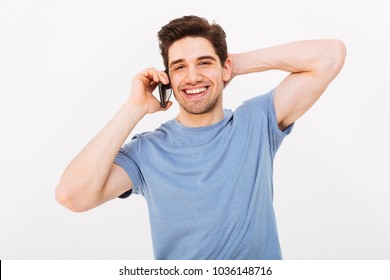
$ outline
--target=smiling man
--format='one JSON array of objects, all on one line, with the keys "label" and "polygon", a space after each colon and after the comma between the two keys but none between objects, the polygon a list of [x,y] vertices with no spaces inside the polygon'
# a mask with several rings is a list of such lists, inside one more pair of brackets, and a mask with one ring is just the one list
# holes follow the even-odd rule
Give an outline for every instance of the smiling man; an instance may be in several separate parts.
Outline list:
[{"label": "smiling man", "polygon": [[[76,157],[64,172],[56,191],[57,201],[74,211],[86,211],[116,197],[124,198],[132,194],[144,195],[148,205],[155,258],[160,259],[282,259],[273,205],[273,162],[275,155],[285,136],[291,132],[293,123],[313,105],[342,68],[345,57],[345,46],[338,40],[324,40],[302,41],[236,54],[228,54],[224,31],[220,26],[195,16],[188,16],[172,20],[158,32],[162,57],[168,73],[151,68],[146,69],[134,77],[129,98],[110,122]],[[268,70],[282,70],[290,73],[282,82],[269,92],[246,101],[234,111],[223,108],[223,88],[237,75]],[[164,109],[152,94],[159,82],[171,85],[180,110],[176,118],[165,123],[154,131],[137,135],[129,142],[123,145],[130,133],[141,119],[147,114],[170,109],[171,101]]]},{"label": "smiling man", "polygon": [[223,118],[222,103],[222,94],[224,83],[228,81],[231,75],[231,64],[229,60],[226,63],[222,64],[212,45],[207,39],[200,37],[186,37],[173,43],[169,49],[168,57],[170,57],[169,70],[172,85],[176,85],[174,91],[176,99],[182,108],[179,117],[176,119],[183,124],[190,126],[194,126],[209,125],[215,123]]}]

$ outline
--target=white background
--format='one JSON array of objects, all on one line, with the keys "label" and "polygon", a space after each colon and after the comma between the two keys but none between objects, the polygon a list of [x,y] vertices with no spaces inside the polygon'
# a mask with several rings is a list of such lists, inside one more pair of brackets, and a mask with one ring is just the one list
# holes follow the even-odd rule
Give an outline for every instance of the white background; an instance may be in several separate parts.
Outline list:
[{"label": "white background", "polygon": [[[277,1],[133,1],[106,0],[28,1],[0,0],[0,259],[153,259],[146,203],[142,197],[135,196],[125,200],[117,199],[88,212],[75,214],[65,209],[55,201],[54,190],[65,167],[84,145],[106,124],[127,98],[132,77],[141,70],[150,66],[163,69],[156,34],[162,25],[174,18],[190,14],[195,14],[217,22],[226,30],[230,53],[239,52],[302,39],[335,38],[343,40],[349,53],[344,68],[316,105],[296,123],[293,133],[285,140],[276,158],[274,175],[275,187],[275,205],[284,259],[390,259],[390,210],[389,107],[390,23],[386,1],[315,1],[311,0]],[[238,77],[225,89],[225,107],[234,109],[244,100],[267,91],[277,85],[286,74],[275,71]],[[175,106],[168,112],[151,115],[142,120],[133,133],[151,130],[176,115],[179,109]]]}]

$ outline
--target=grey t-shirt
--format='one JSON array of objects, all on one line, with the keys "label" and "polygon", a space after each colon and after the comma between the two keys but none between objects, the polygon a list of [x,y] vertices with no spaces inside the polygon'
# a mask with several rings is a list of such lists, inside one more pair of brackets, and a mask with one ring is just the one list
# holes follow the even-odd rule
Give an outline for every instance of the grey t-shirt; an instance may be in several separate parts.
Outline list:
[{"label": "grey t-shirt", "polygon": [[183,126],[175,119],[167,122],[154,131],[137,135],[118,152],[115,162],[127,172],[133,183],[132,193],[144,195],[148,205],[155,259],[282,259],[273,205],[273,159],[284,137],[291,132],[292,125],[282,132],[278,127],[274,105],[274,89],[268,93],[251,99],[245,102],[233,112],[229,110],[224,110],[224,119],[210,126],[195,128]]}]

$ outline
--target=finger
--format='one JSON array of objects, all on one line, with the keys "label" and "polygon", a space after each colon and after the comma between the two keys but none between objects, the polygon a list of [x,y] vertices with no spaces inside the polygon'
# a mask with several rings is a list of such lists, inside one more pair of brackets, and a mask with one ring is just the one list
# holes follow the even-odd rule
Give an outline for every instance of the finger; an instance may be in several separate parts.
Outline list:
[{"label": "finger", "polygon": [[169,78],[166,72],[164,71],[159,71],[158,74],[159,74],[160,80],[164,85],[169,84]]},{"label": "finger", "polygon": [[153,88],[157,87],[158,83],[159,82],[151,81],[150,86],[151,84],[152,89]]},{"label": "finger", "polygon": [[142,72],[141,73],[142,75],[151,81],[157,82],[155,83],[161,82],[164,84],[168,84],[169,82],[169,78],[166,72],[164,71],[159,71],[154,68],[150,67],[151,68],[147,68]]},{"label": "finger", "polygon": [[153,74],[152,72],[153,80],[153,81],[157,83],[160,82],[160,76],[158,71],[154,69]]},{"label": "finger", "polygon": [[158,72],[155,68],[146,68],[139,74],[150,81],[152,81],[159,82],[158,75],[155,74]]}]

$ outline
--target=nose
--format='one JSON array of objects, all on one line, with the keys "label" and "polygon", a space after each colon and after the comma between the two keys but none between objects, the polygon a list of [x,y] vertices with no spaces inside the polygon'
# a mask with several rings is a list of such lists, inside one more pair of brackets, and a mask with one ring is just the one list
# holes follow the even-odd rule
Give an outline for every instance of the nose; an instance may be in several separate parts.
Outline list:
[{"label": "nose", "polygon": [[198,69],[195,67],[189,67],[187,73],[186,78],[186,82],[190,84],[194,85],[202,81],[202,77],[201,73],[199,73]]}]

